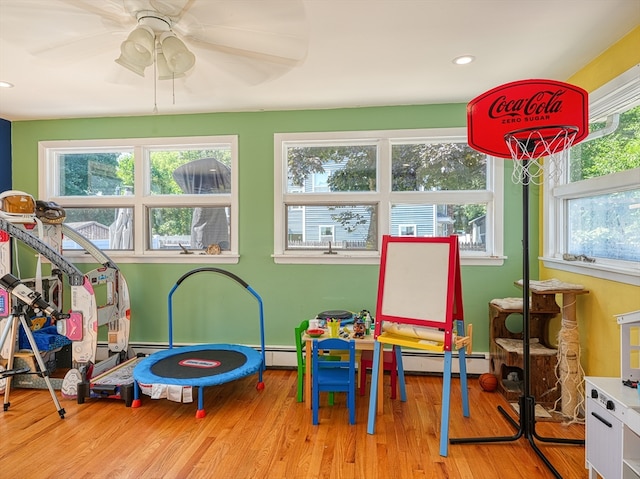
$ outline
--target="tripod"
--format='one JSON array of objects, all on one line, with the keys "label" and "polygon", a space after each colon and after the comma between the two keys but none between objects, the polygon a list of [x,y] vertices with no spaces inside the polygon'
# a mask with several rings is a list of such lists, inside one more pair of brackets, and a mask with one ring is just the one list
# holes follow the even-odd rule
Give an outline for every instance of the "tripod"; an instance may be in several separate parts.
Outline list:
[{"label": "tripod", "polygon": [[[530,320],[529,287],[529,193],[529,178],[525,178],[523,182],[523,295],[523,392],[519,399],[519,423],[510,417],[502,406],[497,406],[499,410],[517,431],[514,435],[510,436],[467,438],[450,438],[450,444],[507,442],[519,440],[522,436],[526,438],[534,451],[542,460],[556,478],[561,479],[562,477],[538,447],[535,441],[569,444],[583,445],[585,440],[558,438],[548,438],[539,436],[535,430],[535,397],[531,395],[530,382]],[[527,159],[524,159],[525,169],[523,174],[527,175],[526,166]]]},{"label": "tripod", "polygon": [[[7,370],[0,372],[0,378],[7,378],[4,402],[4,411],[8,410],[10,406],[9,398],[10,394],[10,381],[13,376],[20,374],[36,374],[44,379],[60,418],[64,419],[65,411],[61,406],[56,395],[49,378],[49,373],[45,365],[30,327],[30,323],[25,314],[26,304],[20,305],[18,299],[12,309],[12,313],[7,319],[0,341],[0,350],[4,345],[6,340],[11,336],[12,340],[9,346],[9,354],[7,366]],[[16,369],[12,369],[15,351],[15,346],[19,329],[21,324],[27,337],[40,371],[30,371],[28,367]]]}]

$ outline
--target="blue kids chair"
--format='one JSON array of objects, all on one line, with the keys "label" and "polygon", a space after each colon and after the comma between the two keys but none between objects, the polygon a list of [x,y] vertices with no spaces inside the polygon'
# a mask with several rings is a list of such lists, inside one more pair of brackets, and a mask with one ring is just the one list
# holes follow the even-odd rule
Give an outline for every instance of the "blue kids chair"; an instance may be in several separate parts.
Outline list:
[{"label": "blue kids chair", "polygon": [[[305,343],[302,339],[309,326],[309,320],[303,320],[300,325],[295,327],[295,339],[297,359],[297,402],[303,402],[304,398],[303,396],[304,386],[304,376],[306,368],[306,359],[309,352],[305,351]],[[339,360],[340,356],[332,356],[323,352],[322,356],[324,356],[328,360]],[[333,405],[333,394],[331,393],[329,397],[329,405]]]},{"label": "blue kids chair", "polygon": [[[355,424],[355,393],[356,389],[355,358],[355,344],[354,340],[347,341],[339,338],[331,338],[322,340],[315,339],[313,343],[312,360],[312,398],[313,424],[317,425],[319,421],[318,412],[321,392],[346,392],[350,424]],[[334,360],[329,360],[318,353],[324,350],[338,351],[339,350],[348,351],[348,359]]]}]

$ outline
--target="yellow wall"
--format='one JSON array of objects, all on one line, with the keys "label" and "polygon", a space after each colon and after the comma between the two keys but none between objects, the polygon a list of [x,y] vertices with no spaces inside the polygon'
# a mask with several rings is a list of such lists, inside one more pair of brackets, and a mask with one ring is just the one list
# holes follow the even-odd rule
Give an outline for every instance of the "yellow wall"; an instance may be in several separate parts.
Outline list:
[{"label": "yellow wall", "polygon": [[[580,332],[582,366],[586,375],[619,377],[620,373],[620,331],[615,315],[640,310],[640,287],[546,268],[540,264],[540,279],[556,278],[562,281],[584,285],[589,290],[589,294],[577,296],[577,315]],[[640,25],[622,39],[566,81],[581,87],[590,92],[596,89],[640,62]],[[542,224],[539,231],[544,234]]]}]

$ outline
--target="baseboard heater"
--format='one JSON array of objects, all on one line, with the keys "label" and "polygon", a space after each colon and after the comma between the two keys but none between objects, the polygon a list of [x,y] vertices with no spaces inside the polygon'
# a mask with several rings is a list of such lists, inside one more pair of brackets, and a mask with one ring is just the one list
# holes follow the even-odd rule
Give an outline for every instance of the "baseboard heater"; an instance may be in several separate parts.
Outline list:
[{"label": "baseboard heater", "polygon": [[[442,354],[427,351],[411,350],[403,350],[403,364],[406,373],[442,373],[444,363]],[[266,355],[267,367],[295,368],[297,364],[296,351],[294,346],[266,346]],[[481,374],[489,371],[489,354],[484,352],[475,352],[467,356],[467,373],[472,374]],[[162,350],[168,349],[168,343],[129,343],[135,353],[150,354]],[[108,347],[107,343],[98,342],[97,360],[108,358]],[[455,351],[453,355],[452,368],[453,373],[459,373],[459,357]],[[192,344],[175,344],[176,347],[193,345]],[[252,346],[258,350],[260,346]]]}]

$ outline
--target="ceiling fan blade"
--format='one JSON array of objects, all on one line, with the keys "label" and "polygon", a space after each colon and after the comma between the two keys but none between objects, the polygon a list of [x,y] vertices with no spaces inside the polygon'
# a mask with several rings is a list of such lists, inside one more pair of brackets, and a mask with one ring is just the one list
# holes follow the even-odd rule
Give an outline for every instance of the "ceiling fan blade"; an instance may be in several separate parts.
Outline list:
[{"label": "ceiling fan blade", "polygon": [[188,7],[189,4],[193,3],[194,0],[150,0],[151,5],[153,9],[159,12],[164,15],[171,17],[174,21],[181,17],[184,12]]},{"label": "ceiling fan blade", "polygon": [[50,44],[37,46],[28,50],[33,55],[46,62],[66,64],[78,62],[97,54],[112,50],[114,51],[113,55],[115,60],[119,52],[117,47],[124,37],[126,37],[126,32],[120,31],[110,31],[101,33],[78,36],[72,40]]},{"label": "ceiling fan blade", "polygon": [[123,7],[121,1],[108,0],[104,0],[97,2],[90,0],[60,0],[63,2],[73,7],[98,16],[118,27],[128,24],[135,24],[135,18],[128,14]]},{"label": "ceiling fan blade", "polygon": [[[118,39],[129,27],[125,19],[135,22],[132,18],[125,14],[121,6],[119,15],[112,11],[113,3],[108,1],[102,2],[104,6],[111,6],[109,10],[95,7],[95,2],[91,3],[81,0],[62,0],[51,7],[52,2],[48,0],[3,0],[0,4],[0,37],[23,48],[26,52],[46,61],[65,62],[83,59],[94,54],[102,49],[117,48]],[[29,28],[22,22],[15,22],[15,18],[29,18]]]},{"label": "ceiling fan blade", "polygon": [[[225,82],[224,76],[227,75],[229,83],[235,83],[240,82],[246,85],[253,86],[273,80],[283,75],[292,69],[293,65],[289,63],[280,61],[268,61],[265,57],[261,57],[259,61],[249,57],[211,49],[205,54],[198,54],[194,48],[197,58],[202,59],[206,58],[206,69],[212,68],[216,71],[211,75],[216,78],[217,83],[221,84]],[[197,68],[184,80],[189,84],[194,82],[196,78],[200,78],[201,70]]]},{"label": "ceiling fan blade", "polygon": [[[263,48],[262,51],[256,51],[251,49],[234,46],[229,46],[221,42],[217,43],[209,40],[201,40],[200,38],[187,35],[182,38],[191,46],[196,47],[201,50],[206,50],[233,57],[243,58],[247,61],[284,66],[290,69],[298,65],[304,57],[299,60],[295,57],[276,55],[266,53],[267,49]],[[196,55],[197,61],[203,58],[206,55]],[[282,54],[282,51],[277,52]]]},{"label": "ceiling fan blade", "polygon": [[179,24],[174,26],[174,30],[183,36],[186,40],[197,44],[202,48],[206,48],[270,63],[287,63],[294,65],[302,61],[306,56],[308,45],[308,32],[304,7],[300,0],[254,0],[238,1],[229,0],[218,2],[219,11],[215,12],[215,18],[211,18],[212,14],[200,10],[202,4],[192,3]]},{"label": "ceiling fan blade", "polygon": [[307,55],[307,39],[301,36],[287,35],[256,30],[250,30],[242,28],[219,26],[201,26],[184,35],[184,39],[201,47],[255,59],[269,62],[284,63],[295,65],[302,61]]}]

